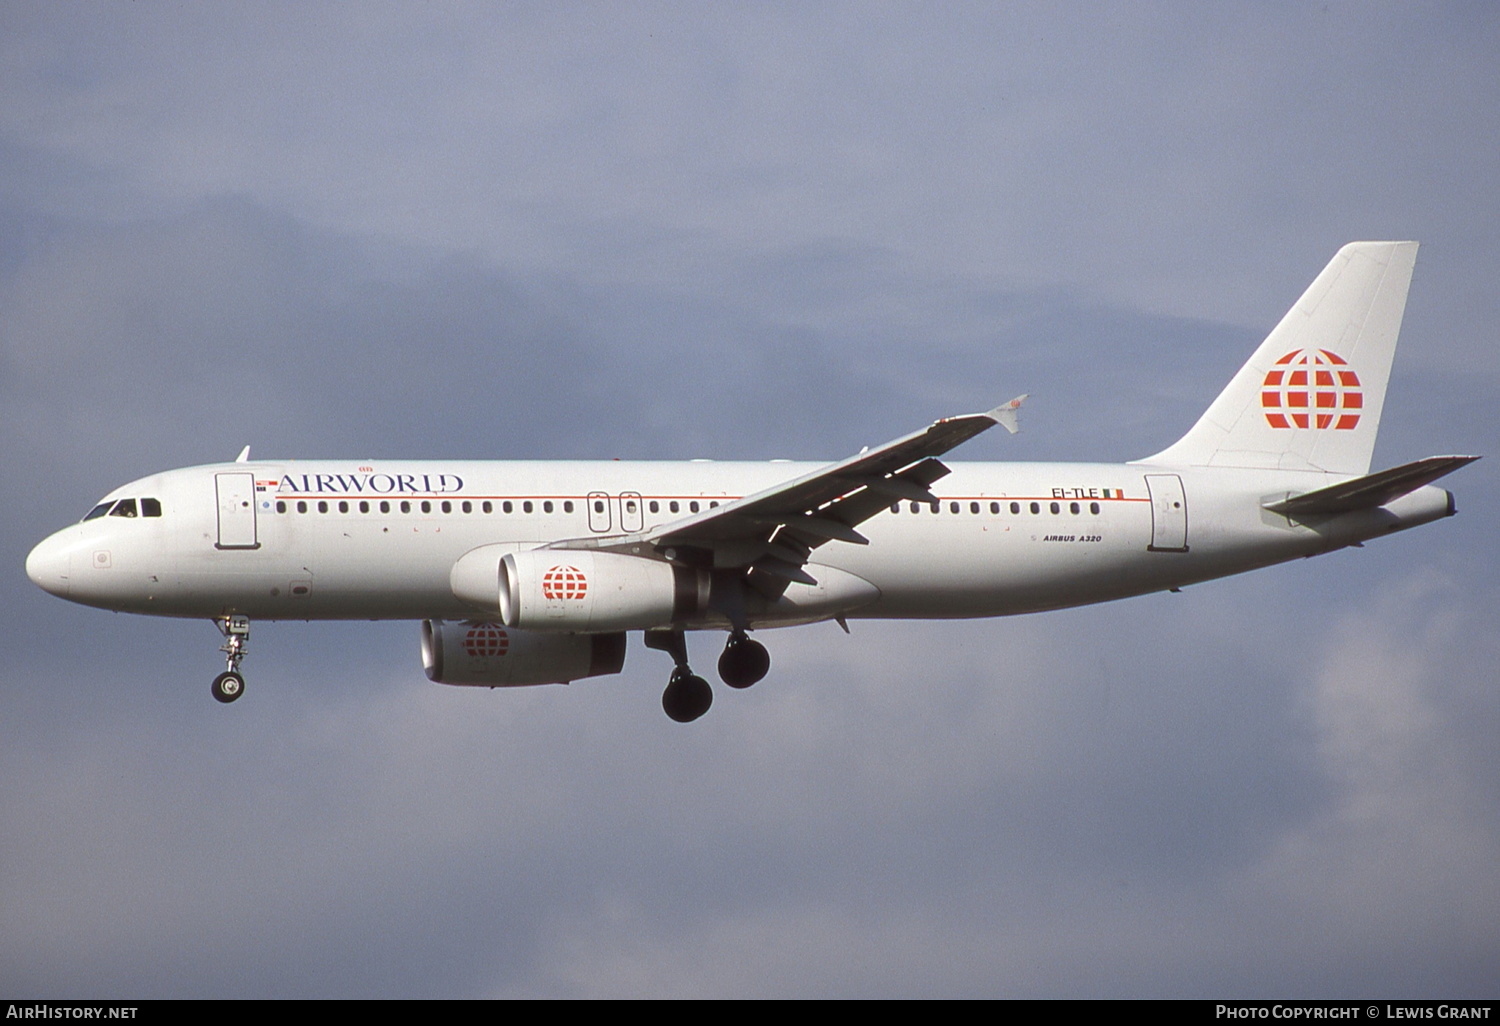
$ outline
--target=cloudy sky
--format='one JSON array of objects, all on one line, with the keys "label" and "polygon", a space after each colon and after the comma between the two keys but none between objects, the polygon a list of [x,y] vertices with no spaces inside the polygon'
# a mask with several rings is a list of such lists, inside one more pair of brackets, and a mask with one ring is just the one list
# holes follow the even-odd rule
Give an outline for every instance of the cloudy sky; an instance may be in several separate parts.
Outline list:
[{"label": "cloudy sky", "polygon": [[[970,442],[968,459],[1134,459],[1174,441],[1344,241],[1410,237],[1423,243],[1376,457],[1381,466],[1448,451],[1499,454],[1500,323],[1500,10],[1492,4],[185,4],[0,3],[0,454],[10,485],[0,556],[0,993],[65,996],[1493,996],[1500,973],[1500,648],[1496,478],[1488,460],[1451,478],[1462,515],[1391,540],[1170,595],[992,623],[820,625],[772,634],[773,676],[684,729],[660,714],[667,659],[634,643],[623,676],[511,693],[441,688],[422,677],[415,623],[257,626],[245,700],[227,709],[208,696],[219,637],[208,622],[158,621],[73,607],[32,588],[21,569],[28,548],[122,482],[168,467],[230,459],[248,442],[261,457],[838,458],[948,415],[1031,391],[1023,433]],[[691,649],[709,667],[720,641],[702,636]]]}]

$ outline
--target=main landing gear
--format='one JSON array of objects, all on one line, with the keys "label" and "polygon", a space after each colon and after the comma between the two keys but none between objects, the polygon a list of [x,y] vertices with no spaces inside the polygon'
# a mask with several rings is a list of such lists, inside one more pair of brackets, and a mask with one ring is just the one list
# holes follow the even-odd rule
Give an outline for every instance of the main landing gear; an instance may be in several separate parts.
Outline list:
[{"label": "main landing gear", "polygon": [[[645,639],[647,647],[667,652],[673,658],[675,666],[662,697],[663,709],[672,720],[681,723],[693,722],[709,710],[713,699],[712,689],[705,679],[693,673],[688,663],[684,632],[679,629],[646,630]],[[770,656],[763,645],[748,638],[743,630],[736,629],[732,632],[718,663],[719,673],[726,684],[737,689],[747,688],[765,677],[770,667]]]},{"label": "main landing gear", "polygon": [[667,652],[673,658],[675,666],[662,697],[663,708],[669,718],[680,723],[687,723],[697,719],[707,712],[712,703],[712,691],[707,681],[693,673],[688,663],[684,633],[679,629],[662,629],[645,631],[645,640],[647,647]]},{"label": "main landing gear", "polygon": [[229,616],[216,619],[215,623],[226,640],[220,651],[226,653],[226,671],[215,678],[211,686],[213,697],[221,703],[229,703],[238,699],[243,693],[245,686],[244,678],[239,672],[239,666],[246,653],[250,628],[248,616]]},{"label": "main landing gear", "polygon": [[763,679],[770,668],[770,657],[764,645],[748,638],[742,630],[734,630],[731,635],[718,662],[719,677],[729,686],[738,689],[747,688]]}]

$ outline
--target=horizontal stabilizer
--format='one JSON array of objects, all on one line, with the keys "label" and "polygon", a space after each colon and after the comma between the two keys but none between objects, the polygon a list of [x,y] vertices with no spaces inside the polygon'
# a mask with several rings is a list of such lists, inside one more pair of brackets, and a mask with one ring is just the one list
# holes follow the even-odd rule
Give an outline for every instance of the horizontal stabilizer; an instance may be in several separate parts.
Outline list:
[{"label": "horizontal stabilizer", "polygon": [[1264,505],[1269,511],[1288,515],[1336,514],[1379,507],[1434,481],[1481,457],[1470,455],[1451,455],[1428,458]]}]

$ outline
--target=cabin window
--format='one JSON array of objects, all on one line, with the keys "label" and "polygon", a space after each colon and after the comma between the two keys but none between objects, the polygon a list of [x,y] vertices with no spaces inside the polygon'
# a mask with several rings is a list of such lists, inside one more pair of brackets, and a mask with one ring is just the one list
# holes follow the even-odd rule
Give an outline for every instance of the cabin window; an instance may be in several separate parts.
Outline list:
[{"label": "cabin window", "polygon": [[509,514],[513,512],[514,508],[512,501],[507,500],[502,503],[502,509],[504,513]]},{"label": "cabin window", "polygon": [[1014,501],[1010,503],[1010,510],[1013,515],[1018,515],[1021,511],[1021,507],[1019,503]]},{"label": "cabin window", "polygon": [[402,500],[399,509],[402,514],[410,514],[412,510],[411,503],[409,500]]},{"label": "cabin window", "polygon": [[955,501],[950,503],[950,513],[956,514],[960,512],[960,504]]},{"label": "cabin window", "polygon": [[920,504],[914,501],[910,502],[910,512],[914,514],[920,512]]},{"label": "cabin window", "polygon": [[980,511],[980,504],[977,502],[970,502],[970,510],[971,514],[978,514]]},{"label": "cabin window", "polygon": [[714,500],[709,502],[709,508],[717,508],[719,504],[718,501]]},{"label": "cabin window", "polygon": [[493,504],[487,500],[482,502],[482,512],[486,514],[491,514],[493,511]]},{"label": "cabin window", "polygon": [[699,512],[700,506],[698,500],[694,500],[689,503],[690,512],[695,513]]},{"label": "cabin window", "polygon": [[1041,510],[1039,502],[1031,502],[1029,507],[1032,514],[1039,514]]},{"label": "cabin window", "polygon": [[938,501],[933,501],[931,504],[931,511],[934,513],[941,513],[941,503]]},{"label": "cabin window", "polygon": [[390,503],[386,500],[382,500],[379,505],[379,511],[383,514],[388,514],[390,511]]},{"label": "cabin window", "polygon": [[898,503],[893,503],[889,511],[895,514],[899,513],[900,509],[900,505],[898,501]]},{"label": "cabin window", "polygon": [[448,514],[452,512],[452,506],[451,502],[447,500],[443,500],[440,505],[441,513]]},{"label": "cabin window", "polygon": [[1060,505],[1056,502],[1052,502],[1050,505],[1050,512],[1055,515],[1060,512]]},{"label": "cabin window", "polygon": [[287,513],[287,503],[283,500],[277,500],[275,508],[277,513]]},{"label": "cabin window", "polygon": [[320,500],[318,503],[318,512],[326,514],[330,509],[326,500]]},{"label": "cabin window", "polygon": [[369,502],[365,500],[361,500],[359,503],[359,512],[362,514],[368,514],[370,511],[370,506]]},{"label": "cabin window", "polygon": [[674,514],[679,512],[680,506],[679,502],[676,500],[671,500],[669,503],[669,511]]},{"label": "cabin window", "polygon": [[1076,515],[1080,513],[1080,504],[1076,502],[1072,502],[1070,505],[1070,514]]},{"label": "cabin window", "polygon": [[1000,514],[1001,510],[1000,502],[992,501],[989,505],[991,514],[996,515]]},{"label": "cabin window", "polygon": [[432,506],[430,500],[423,500],[420,504],[420,509],[423,514],[430,514],[432,510]]},{"label": "cabin window", "polygon": [[554,511],[554,503],[550,500],[543,501],[543,512],[549,514]]},{"label": "cabin window", "polygon": [[1098,515],[1101,509],[1099,503],[1095,502],[1090,502],[1090,510],[1091,514]]},{"label": "cabin window", "polygon": [[349,505],[347,501],[341,500],[338,505],[339,512],[346,515],[349,511]]},{"label": "cabin window", "polygon": [[649,511],[654,514],[659,513],[660,509],[659,503],[656,499],[649,502]]},{"label": "cabin window", "polygon": [[563,511],[566,513],[574,513],[574,503],[570,500],[563,502]]},{"label": "cabin window", "polygon": [[300,514],[304,514],[308,512],[308,507],[305,500],[299,500],[297,503],[297,512]]},{"label": "cabin window", "polygon": [[532,513],[534,509],[532,501],[528,500],[523,502],[522,507],[524,513]]}]

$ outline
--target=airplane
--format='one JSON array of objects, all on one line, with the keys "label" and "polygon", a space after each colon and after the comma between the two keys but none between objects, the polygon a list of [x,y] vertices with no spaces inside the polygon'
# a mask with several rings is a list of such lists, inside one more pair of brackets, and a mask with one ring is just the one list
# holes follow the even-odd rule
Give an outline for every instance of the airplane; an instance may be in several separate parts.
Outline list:
[{"label": "airplane", "polygon": [[228,704],[245,691],[241,669],[253,620],[394,619],[421,621],[421,652],[427,678],[442,684],[502,687],[563,683],[622,671],[629,631],[674,660],[661,703],[671,719],[690,723],[709,710],[714,689],[688,665],[685,631],[727,631],[718,674],[733,689],[764,679],[771,660],[754,631],[815,622],[879,618],[972,618],[1031,613],[1168,590],[1350,546],[1455,514],[1454,496],[1431,483],[1479,457],[1441,455],[1370,474],[1372,454],[1417,250],[1415,242],[1356,242],[1342,248],[1183,438],[1154,455],[1124,464],[944,462],[947,452],[998,423],[1014,434],[1023,396],[983,413],[955,416],[835,463],[561,461],[250,461],[248,446],[234,462],[165,471],[110,491],[83,519],[38,543],[25,564],[31,581],[62,599],[115,611],[213,620],[223,637],[226,669],[212,681],[212,696]]}]

